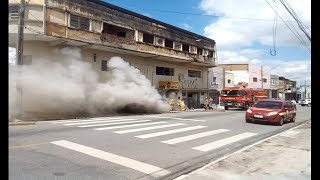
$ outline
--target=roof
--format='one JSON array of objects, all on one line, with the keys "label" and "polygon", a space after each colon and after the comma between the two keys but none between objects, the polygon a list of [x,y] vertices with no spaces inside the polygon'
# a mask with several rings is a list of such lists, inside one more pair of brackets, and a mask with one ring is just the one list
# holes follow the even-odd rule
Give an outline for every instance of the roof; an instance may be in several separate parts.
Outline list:
[{"label": "roof", "polygon": [[171,28],[182,32],[187,34],[201,38],[206,40],[215,42],[215,40],[209,38],[192,32],[185,30],[169,24],[165,23],[149,17],[142,15],[126,9],[111,4],[100,0],[87,0],[87,1],[104,6],[110,8],[114,9],[121,12],[134,16],[142,19],[156,23],[160,25],[166,26]]}]

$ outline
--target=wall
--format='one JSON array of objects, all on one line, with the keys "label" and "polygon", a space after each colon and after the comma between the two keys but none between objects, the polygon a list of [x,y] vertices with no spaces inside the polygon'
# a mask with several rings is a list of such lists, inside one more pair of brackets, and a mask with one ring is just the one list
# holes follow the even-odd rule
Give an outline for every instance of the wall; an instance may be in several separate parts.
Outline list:
[{"label": "wall", "polygon": [[[224,79],[225,81],[224,75],[225,71],[224,73],[224,68],[222,67],[216,67],[212,68],[209,68],[208,71],[209,71],[208,74],[208,85],[209,89],[215,89],[219,91],[221,91],[224,87]],[[215,76],[216,81],[214,82],[213,83],[213,79]]]},{"label": "wall", "polygon": [[[235,85],[234,81],[236,81],[234,79],[235,75],[234,74],[229,72],[225,72],[225,87],[234,87]],[[231,82],[229,84],[228,81],[230,78]]]},{"label": "wall", "polygon": [[[257,88],[270,89],[270,72],[269,68],[265,67],[262,68],[262,71],[260,66],[249,65],[249,88]],[[268,81],[264,82],[263,81],[263,86],[261,82],[262,79],[266,79]],[[253,79],[254,77],[257,78],[257,82],[254,82]],[[262,72],[262,76],[261,74]]]}]

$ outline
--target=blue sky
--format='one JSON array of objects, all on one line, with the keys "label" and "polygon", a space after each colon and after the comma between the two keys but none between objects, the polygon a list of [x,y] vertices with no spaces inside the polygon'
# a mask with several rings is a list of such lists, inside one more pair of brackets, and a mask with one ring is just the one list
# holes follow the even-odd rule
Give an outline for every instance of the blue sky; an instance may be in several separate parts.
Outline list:
[{"label": "blue sky", "polygon": [[[299,84],[305,81],[310,85],[311,75],[311,53],[307,48],[311,49],[311,43],[297,26],[294,20],[279,1],[275,3],[271,0],[260,1],[244,0],[240,1],[236,0],[163,0],[159,1],[151,0],[104,0],[107,2],[138,13],[187,30],[210,38],[216,40],[218,53],[218,63],[246,63],[266,66],[271,68],[271,74],[282,76],[294,80]],[[287,1],[307,28],[307,32],[311,35],[310,31],[311,27],[311,0],[292,0]],[[275,13],[275,9],[278,14],[291,28],[297,35],[294,35]],[[272,56],[269,51],[273,48],[274,40],[275,42],[276,55]],[[274,31],[274,17],[277,16],[276,26],[276,30]],[[272,37],[274,32],[277,32],[275,38]],[[300,42],[296,36],[301,37]],[[300,44],[305,42],[305,45]]]}]

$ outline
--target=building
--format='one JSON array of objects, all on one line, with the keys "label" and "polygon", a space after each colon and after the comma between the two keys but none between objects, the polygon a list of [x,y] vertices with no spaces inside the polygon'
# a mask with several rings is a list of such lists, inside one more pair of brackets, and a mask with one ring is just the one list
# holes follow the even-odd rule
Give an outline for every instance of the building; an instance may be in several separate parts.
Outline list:
[{"label": "building", "polygon": [[[40,57],[46,56],[50,56],[53,49],[61,47],[77,47],[81,49],[83,60],[90,62],[102,79],[106,74],[107,69],[106,65],[108,60],[114,56],[119,56],[141,71],[151,82],[154,87],[158,89],[160,93],[167,96],[170,92],[174,92],[185,100],[186,104],[190,107],[199,107],[203,102],[204,97],[208,96],[208,68],[215,67],[217,63],[216,52],[216,42],[208,38],[173,26],[99,0],[30,0],[26,7],[25,16],[24,43],[24,64],[31,64],[35,61],[39,61]],[[17,37],[17,28],[20,0],[9,0],[9,47],[16,47]],[[25,91],[23,99],[28,95]]]},{"label": "building", "polygon": [[279,85],[279,76],[275,75],[270,75],[270,88],[271,90],[269,92],[269,97],[272,98],[279,98],[279,89],[278,91]]},{"label": "building", "polygon": [[297,96],[296,81],[294,81],[287,79],[284,77],[279,77],[279,97],[280,99],[289,100],[296,100],[297,102]]},{"label": "building", "polygon": [[[219,64],[219,67],[223,67],[224,68],[226,73],[232,73],[234,77],[233,82],[234,85],[239,86],[245,86],[249,88],[260,88],[270,90],[270,72],[269,68],[265,67],[258,67],[253,65],[247,64]],[[230,79],[226,78],[227,82],[226,87],[231,87],[228,85],[229,79],[231,84],[232,80],[233,79]]]},{"label": "building", "polygon": [[[226,75],[223,67],[216,67],[212,68],[209,68],[208,76],[209,96],[213,98],[215,104],[218,104],[219,102],[219,97],[222,89],[225,88],[225,77]],[[229,75],[228,78],[230,79]]]}]

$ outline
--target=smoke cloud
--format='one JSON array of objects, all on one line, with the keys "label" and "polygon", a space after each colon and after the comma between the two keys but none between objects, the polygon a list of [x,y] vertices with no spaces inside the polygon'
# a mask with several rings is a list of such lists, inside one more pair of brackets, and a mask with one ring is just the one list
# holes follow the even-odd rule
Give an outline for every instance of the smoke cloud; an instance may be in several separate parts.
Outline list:
[{"label": "smoke cloud", "polygon": [[80,48],[64,48],[54,50],[54,56],[49,58],[33,61],[32,65],[16,66],[9,66],[9,112],[12,116],[16,115],[18,108],[16,104],[19,96],[21,96],[21,92],[18,85],[22,88],[24,114],[31,117],[48,116],[71,116],[76,117],[101,115],[119,113],[161,113],[169,110],[168,104],[162,101],[160,95],[147,78],[141,74],[139,70],[129,65],[130,64],[119,57],[112,57],[108,62],[108,69],[106,77],[101,78],[93,68],[91,64],[82,60]]}]

